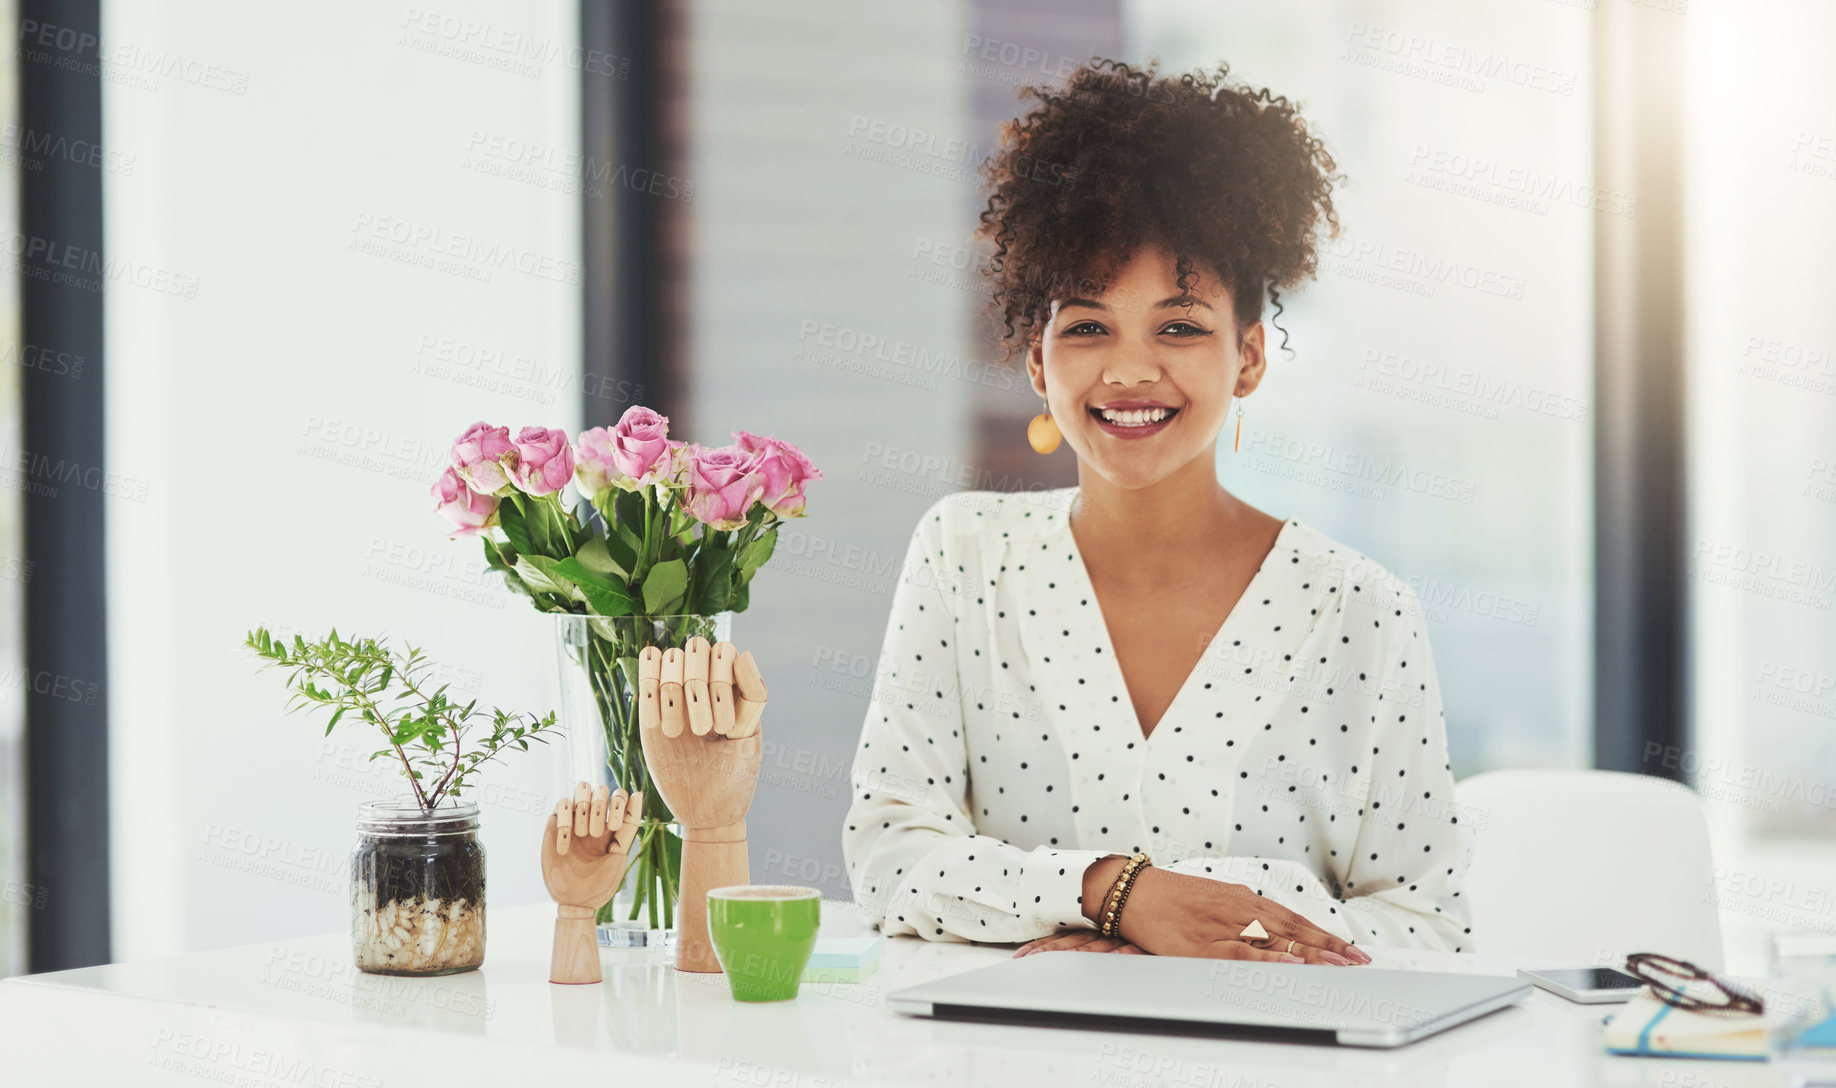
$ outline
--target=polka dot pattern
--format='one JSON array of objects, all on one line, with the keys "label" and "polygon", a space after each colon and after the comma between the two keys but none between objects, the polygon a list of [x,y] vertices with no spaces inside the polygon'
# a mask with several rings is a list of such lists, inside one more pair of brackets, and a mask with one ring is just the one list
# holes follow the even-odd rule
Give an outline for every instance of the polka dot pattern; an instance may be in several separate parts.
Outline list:
[{"label": "polka dot pattern", "polygon": [[1068,519],[1076,488],[1026,493],[963,492],[939,501],[920,519],[905,560],[853,769],[853,799],[842,838],[857,902],[888,931],[941,940],[1021,942],[1066,926],[1088,926],[1080,902],[1084,870],[1104,856],[1145,850],[1162,868],[1249,886],[1344,939],[1366,944],[1471,950],[1461,885],[1472,852],[1471,825],[1455,810],[1439,693],[1421,609],[1411,589],[1373,561],[1291,520],[1149,737],[1143,737]]}]

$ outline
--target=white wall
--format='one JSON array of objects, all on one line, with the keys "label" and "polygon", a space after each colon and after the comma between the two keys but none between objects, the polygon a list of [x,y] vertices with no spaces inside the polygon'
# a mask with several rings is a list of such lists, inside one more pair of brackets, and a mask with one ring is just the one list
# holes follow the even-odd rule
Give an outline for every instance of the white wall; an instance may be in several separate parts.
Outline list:
[{"label": "white wall", "polygon": [[[448,21],[417,22],[404,4],[209,5],[142,0],[104,5],[104,37],[118,61],[104,72],[106,145],[136,158],[134,171],[107,178],[107,253],[171,276],[116,282],[108,294],[108,468],[144,487],[109,506],[110,764],[115,957],[126,960],[344,926],[346,865],[357,803],[396,792],[401,782],[348,759],[375,746],[352,730],[328,753],[312,720],[284,715],[280,677],[257,673],[239,643],[253,623],[412,638],[453,669],[454,688],[479,688],[484,702],[534,710],[552,706],[555,665],[545,620],[482,577],[476,544],[449,541],[426,493],[450,437],[471,420],[577,426],[579,212],[564,158],[577,147],[580,73],[566,62],[577,37],[574,3],[444,0]],[[491,903],[501,905],[543,897],[532,851],[551,784],[546,754],[491,769],[482,778]],[[432,237],[365,252],[374,225]],[[448,365],[424,345],[444,341],[465,353]],[[426,268],[448,245],[470,255]],[[195,298],[158,289],[188,283],[195,276]]]}]

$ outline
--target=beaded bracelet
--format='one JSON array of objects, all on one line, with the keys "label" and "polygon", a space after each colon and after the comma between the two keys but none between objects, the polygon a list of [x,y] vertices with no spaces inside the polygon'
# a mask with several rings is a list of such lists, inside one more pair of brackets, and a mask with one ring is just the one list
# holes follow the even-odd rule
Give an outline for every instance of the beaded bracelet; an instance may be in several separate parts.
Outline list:
[{"label": "beaded bracelet", "polygon": [[1099,913],[1099,930],[1104,929],[1106,916],[1113,913],[1116,902],[1117,895],[1123,882],[1124,876],[1129,873],[1135,865],[1135,857],[1126,859],[1123,869],[1118,871],[1118,875],[1106,890],[1102,898],[1102,908]]},{"label": "beaded bracelet", "polygon": [[[1140,869],[1130,873],[1126,883],[1122,884],[1122,890],[1116,893],[1116,920],[1111,928],[1111,936],[1122,937],[1122,907],[1129,897],[1129,892],[1135,891],[1135,882],[1140,876]],[[1142,855],[1142,863],[1139,867],[1144,870],[1153,864],[1147,855]]]},{"label": "beaded bracelet", "polygon": [[1122,909],[1140,869],[1151,863],[1146,853],[1137,853],[1125,865],[1112,887],[1102,929],[1103,935],[1114,937],[1120,935],[1120,921]]},{"label": "beaded bracelet", "polygon": [[1125,862],[1123,870],[1118,871],[1118,875],[1104,893],[1097,919],[1099,933],[1105,936],[1111,935],[1111,929],[1116,903],[1116,899],[1122,880],[1122,874],[1127,872],[1133,861],[1132,857]]},{"label": "beaded bracelet", "polygon": [[1106,898],[1106,907],[1100,929],[1101,934],[1108,937],[1120,936],[1120,918],[1126,900],[1140,869],[1152,863],[1146,853],[1136,853],[1125,865],[1112,885],[1110,893]]}]

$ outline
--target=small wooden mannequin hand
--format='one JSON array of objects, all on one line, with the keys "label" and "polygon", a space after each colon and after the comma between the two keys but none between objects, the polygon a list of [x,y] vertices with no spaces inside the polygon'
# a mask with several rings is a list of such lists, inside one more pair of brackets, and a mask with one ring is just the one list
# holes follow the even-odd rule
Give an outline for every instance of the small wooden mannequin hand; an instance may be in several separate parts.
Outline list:
[{"label": "small wooden mannequin hand", "polygon": [[706,893],[714,887],[749,883],[744,818],[756,787],[762,750],[761,718],[766,700],[766,688],[750,652],[738,655],[730,642],[711,645],[698,635],[680,649],[645,648],[639,655],[639,715],[641,744],[653,787],[685,829],[676,960],[679,971],[719,972],[706,930]]},{"label": "small wooden mannequin hand", "polygon": [[644,796],[641,791],[628,797],[623,789],[610,793],[604,784],[590,791],[586,782],[578,783],[574,798],[559,801],[544,830],[541,863],[546,890],[559,903],[551,963],[551,982],[567,984],[598,983],[601,977],[594,919],[598,908],[613,896],[624,874],[627,854],[639,830]]}]

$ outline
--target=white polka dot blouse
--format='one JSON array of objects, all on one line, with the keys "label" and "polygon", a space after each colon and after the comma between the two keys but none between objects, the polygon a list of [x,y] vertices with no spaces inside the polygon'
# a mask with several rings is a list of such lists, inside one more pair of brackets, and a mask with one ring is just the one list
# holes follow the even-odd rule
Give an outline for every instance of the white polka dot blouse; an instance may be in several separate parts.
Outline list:
[{"label": "white polka dot blouse", "polygon": [[1472,851],[1472,828],[1455,805],[1439,691],[1420,606],[1411,588],[1369,559],[1292,519],[1148,738],[1143,736],[1068,521],[1077,488],[1018,493],[962,492],[934,503],[915,530],[896,587],[871,702],[852,768],[852,799],[842,841],[856,901],[886,932],[943,940],[1018,942],[1092,924],[1082,915],[1082,880],[1087,866],[1108,855],[1146,851],[1157,867],[1249,886],[1344,939],[1366,945],[1471,950],[1470,921],[1459,891]]}]

